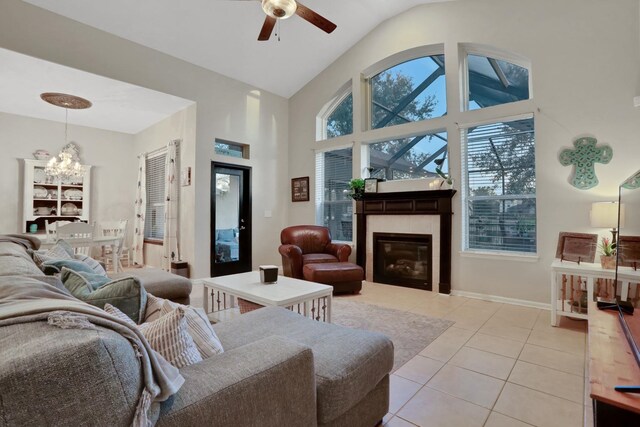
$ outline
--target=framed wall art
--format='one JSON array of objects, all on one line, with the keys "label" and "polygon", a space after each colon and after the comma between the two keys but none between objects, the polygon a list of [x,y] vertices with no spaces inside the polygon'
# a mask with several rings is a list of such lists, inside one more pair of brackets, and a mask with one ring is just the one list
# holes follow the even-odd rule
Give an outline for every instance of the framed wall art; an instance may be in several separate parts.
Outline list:
[{"label": "framed wall art", "polygon": [[291,182],[292,202],[302,202],[309,201],[309,176],[305,177],[293,178]]}]

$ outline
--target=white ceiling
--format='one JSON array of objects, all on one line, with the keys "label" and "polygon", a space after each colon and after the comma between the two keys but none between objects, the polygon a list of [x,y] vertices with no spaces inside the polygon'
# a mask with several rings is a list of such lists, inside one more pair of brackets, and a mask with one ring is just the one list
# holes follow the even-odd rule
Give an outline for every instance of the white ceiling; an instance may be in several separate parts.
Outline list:
[{"label": "white ceiling", "polygon": [[74,0],[24,0],[29,3],[222,74],[288,98],[295,93],[379,24],[391,17],[420,4],[440,2],[445,0],[304,0],[303,4],[337,24],[337,28],[330,36],[297,16],[281,21],[281,42],[273,38],[267,42],[258,42],[257,37],[265,18],[259,1],[223,0],[121,0],[100,1]]},{"label": "white ceiling", "polygon": [[76,95],[90,100],[93,104],[91,108],[84,110],[69,110],[69,123],[79,125],[133,134],[137,133],[192,104],[192,101],[92,74],[27,56],[4,49],[0,49],[0,111],[8,113],[61,122],[65,121],[65,110],[40,100],[40,94],[44,92],[58,92]]}]

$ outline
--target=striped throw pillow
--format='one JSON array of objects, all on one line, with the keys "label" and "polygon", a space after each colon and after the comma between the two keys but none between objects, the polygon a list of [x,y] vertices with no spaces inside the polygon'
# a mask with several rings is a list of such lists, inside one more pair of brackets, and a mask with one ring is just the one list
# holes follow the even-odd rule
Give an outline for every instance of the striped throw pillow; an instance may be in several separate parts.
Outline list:
[{"label": "striped throw pillow", "polygon": [[64,245],[68,246],[65,241],[63,246],[63,243],[58,243],[49,249],[45,250],[31,251],[32,257],[37,266],[40,267],[45,261],[58,260],[64,259],[65,260],[69,260],[73,259]]},{"label": "striped throw pillow", "polygon": [[203,359],[206,359],[212,356],[223,353],[223,348],[221,343],[210,323],[208,318],[203,309],[178,304],[168,300],[164,300],[161,311],[161,315],[163,316],[179,307],[184,310],[188,331]]},{"label": "striped throw pillow", "polygon": [[105,270],[99,262],[89,256],[82,254],[74,254],[74,258],[88,265],[94,273],[102,275],[107,277],[107,274]]},{"label": "striped throw pillow", "polygon": [[108,303],[104,305],[104,311],[113,316],[133,327],[137,327],[137,326],[133,320],[128,316],[117,308],[112,305]]},{"label": "striped throw pillow", "polygon": [[145,315],[144,322],[151,322],[157,320],[161,315],[161,311],[165,301],[165,299],[159,298],[149,293],[147,295],[147,301],[145,311]]},{"label": "striped throw pillow", "polygon": [[152,322],[146,323],[139,325],[140,330],[147,340],[152,348],[174,366],[178,369],[201,361],[203,360],[191,337],[188,332],[184,309],[179,307],[169,313]]}]

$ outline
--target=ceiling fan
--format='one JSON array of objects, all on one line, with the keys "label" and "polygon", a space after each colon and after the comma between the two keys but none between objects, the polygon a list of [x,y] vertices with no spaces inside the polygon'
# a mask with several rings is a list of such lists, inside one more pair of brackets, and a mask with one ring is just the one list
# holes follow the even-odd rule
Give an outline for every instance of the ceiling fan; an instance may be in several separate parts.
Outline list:
[{"label": "ceiling fan", "polygon": [[336,29],[337,25],[295,0],[258,0],[261,1],[263,11],[267,14],[267,16],[258,37],[258,41],[265,41],[269,39],[278,19],[286,19],[295,14],[329,34]]}]

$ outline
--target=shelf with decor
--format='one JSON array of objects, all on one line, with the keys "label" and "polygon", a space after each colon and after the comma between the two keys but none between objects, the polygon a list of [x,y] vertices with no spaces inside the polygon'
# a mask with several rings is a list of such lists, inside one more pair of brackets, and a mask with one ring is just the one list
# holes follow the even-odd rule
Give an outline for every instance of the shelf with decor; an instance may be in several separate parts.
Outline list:
[{"label": "shelf with decor", "polygon": [[45,233],[45,221],[70,220],[78,220],[88,222],[90,218],[90,190],[91,166],[83,164],[84,170],[81,178],[77,178],[70,181],[62,181],[49,177],[46,172],[47,160],[23,159],[23,201],[22,232],[30,232],[30,228],[34,223],[36,227],[36,233]]}]

